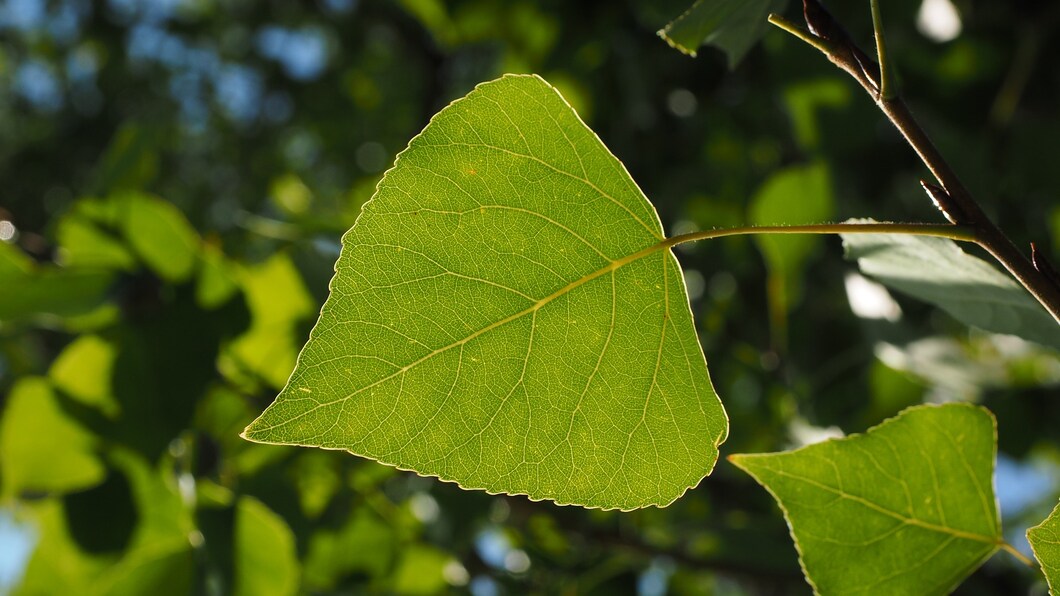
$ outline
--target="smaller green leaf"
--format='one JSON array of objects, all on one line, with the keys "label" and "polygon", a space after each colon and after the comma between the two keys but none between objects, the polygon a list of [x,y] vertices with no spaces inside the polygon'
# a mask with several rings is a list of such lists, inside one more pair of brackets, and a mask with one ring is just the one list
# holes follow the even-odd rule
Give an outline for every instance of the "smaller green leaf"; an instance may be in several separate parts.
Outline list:
[{"label": "smaller green leaf", "polygon": [[[758,191],[750,202],[749,221],[756,225],[810,224],[833,219],[835,210],[834,199],[828,170],[824,163],[819,163],[785,169],[772,176]],[[822,245],[822,240],[819,236],[807,235],[758,235],[755,240],[763,254],[771,277],[776,277],[787,289],[786,296],[779,305],[786,311],[801,299],[802,289],[802,274],[807,262]]]},{"label": "smaller green leaf", "polygon": [[686,12],[657,33],[672,47],[695,58],[699,45],[713,45],[727,54],[729,68],[734,68],[763,35],[767,26],[767,18],[770,13],[782,11],[788,0],[697,0]]},{"label": "smaller green leaf", "polygon": [[96,594],[111,596],[135,596],[152,593],[187,594],[193,592],[194,570],[193,552],[187,541],[170,541],[135,551],[115,565],[109,568],[97,584]]},{"label": "smaller green leaf", "polygon": [[159,161],[158,149],[164,141],[161,130],[153,126],[140,124],[135,122],[126,122],[115,133],[102,157],[96,166],[93,187],[95,192],[107,193],[119,190],[136,190],[144,188],[158,175]]},{"label": "smaller green leaf", "polygon": [[1046,578],[1050,588],[1050,594],[1057,594],[1060,589],[1060,506],[1059,504],[1043,522],[1027,531],[1027,538]]},{"label": "smaller green leaf", "polygon": [[296,335],[296,326],[303,319],[313,314],[316,305],[288,254],[277,253],[261,264],[245,267],[235,273],[243,289],[252,317],[251,327],[232,342],[229,350],[242,367],[255,374],[273,387],[283,387],[295,365],[299,339]]},{"label": "smaller green leaf", "polygon": [[112,271],[102,269],[74,267],[68,268],[51,265],[38,265],[14,246],[0,241],[0,301],[0,321],[12,320],[41,315],[73,316],[89,313],[101,305],[110,289],[114,276]]},{"label": "smaller green leaf", "polygon": [[94,453],[96,438],[64,414],[48,380],[37,377],[27,377],[18,382],[11,390],[0,423],[0,470],[2,474],[3,496],[13,496],[25,491],[54,492],[66,492],[87,488],[100,482],[105,475],[105,468]]},{"label": "smaller green leaf", "polygon": [[134,269],[137,263],[136,259],[119,239],[102,230],[90,219],[74,213],[63,216],[58,225],[56,234],[58,239],[60,260],[65,266],[78,267],[96,267],[128,271]]},{"label": "smaller green leaf", "polygon": [[167,281],[179,283],[186,280],[194,271],[198,256],[200,240],[198,234],[176,206],[159,198],[140,194],[127,194],[114,199],[118,204],[123,232],[129,242],[146,265]]},{"label": "smaller green leaf", "polygon": [[236,507],[235,566],[234,593],[238,596],[280,596],[295,593],[298,585],[299,568],[294,535],[283,519],[260,502],[250,497],[242,497]]},{"label": "smaller green leaf", "polygon": [[730,461],[751,475],[773,495],[784,512],[808,581],[819,594],[946,594],[1003,545],[992,479],[996,446],[995,418],[983,407],[956,404],[915,406],[863,434],[820,443],[784,453],[730,456]]},{"label": "smaller green leaf", "polygon": [[[117,596],[125,594],[190,594],[194,575],[193,549],[189,537],[195,531],[190,509],[186,506],[173,481],[171,468],[164,463],[155,469],[137,453],[121,448],[114,448],[108,451],[108,460],[114,467],[111,473],[120,472],[128,479],[135,505],[137,522],[127,548],[120,553],[91,553],[84,550],[70,525],[69,500],[55,497],[21,502],[20,510],[37,538],[36,546],[19,584],[12,592],[17,595],[35,596],[41,594],[84,594],[90,596]],[[101,514],[95,519],[79,518],[101,528],[114,522],[109,516]]]},{"label": "smaller green leaf", "polygon": [[314,533],[310,539],[304,566],[304,580],[307,587],[316,592],[333,591],[340,578],[353,574],[364,574],[374,579],[382,577],[393,567],[393,560],[397,552],[397,540],[394,527],[370,510],[367,505],[356,509],[340,529],[322,529]]},{"label": "smaller green leaf", "polygon": [[195,296],[196,304],[205,309],[210,310],[220,307],[228,301],[239,289],[235,264],[228,261],[222,251],[218,248],[207,244],[203,249],[201,266],[196,282],[196,291]]},{"label": "smaller green leaf", "polygon": [[1037,301],[1015,281],[987,262],[964,252],[950,239],[894,234],[844,234],[843,239],[847,260],[855,260],[863,273],[898,291],[938,306],[963,323],[993,332],[1015,335],[1060,350],[1060,327]]},{"label": "smaller green leaf", "polygon": [[113,345],[96,335],[82,335],[69,344],[59,355],[49,369],[49,376],[56,387],[78,401],[99,409],[109,416],[118,415],[120,407],[113,395],[111,383],[113,365],[117,355]]},{"label": "smaller green leaf", "polygon": [[394,574],[393,583],[393,589],[395,593],[411,595],[424,595],[435,594],[442,590],[446,584],[444,573],[445,566],[452,561],[452,557],[439,550],[429,546],[416,544],[404,549],[402,558]]}]

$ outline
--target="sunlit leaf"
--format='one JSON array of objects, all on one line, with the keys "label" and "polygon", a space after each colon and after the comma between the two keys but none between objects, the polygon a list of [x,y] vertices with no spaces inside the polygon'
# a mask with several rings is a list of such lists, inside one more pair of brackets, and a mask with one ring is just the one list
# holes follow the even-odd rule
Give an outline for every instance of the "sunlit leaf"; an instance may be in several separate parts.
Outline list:
[{"label": "sunlit leaf", "polygon": [[426,595],[438,593],[446,584],[444,573],[445,566],[453,558],[438,549],[423,545],[414,545],[403,550],[401,559],[394,574],[392,590],[396,593],[414,595]]},{"label": "sunlit leaf", "polygon": [[28,377],[23,379],[10,390],[0,423],[0,474],[4,496],[13,496],[25,491],[44,492],[64,492],[86,488],[100,482],[105,474],[104,467],[94,452],[97,442],[96,438],[68,416],[61,408],[50,384],[44,378]]},{"label": "sunlit leaf", "polygon": [[76,267],[90,267],[111,268],[121,270],[131,270],[135,268],[137,261],[118,237],[102,230],[91,220],[76,213],[71,213],[60,220],[56,232],[58,239],[60,260],[65,266]]},{"label": "sunlit leaf", "polygon": [[657,214],[621,165],[552,88],[538,77],[510,76],[482,85],[438,114],[402,155],[345,239],[330,297],[291,378],[274,404],[244,432],[248,440],[336,448],[475,488],[596,507],[625,509],[669,504],[710,472],[728,428],[724,412],[712,388],[692,321],[680,267],[665,243]]},{"label": "sunlit leaf", "polygon": [[332,590],[339,579],[354,573],[362,573],[374,578],[382,577],[391,568],[396,552],[395,529],[364,506],[353,513],[343,527],[334,530],[324,529],[313,534],[305,560],[304,577],[307,586],[320,591]]},{"label": "sunlit leaf", "polygon": [[49,315],[68,316],[86,314],[100,306],[106,298],[114,279],[113,271],[96,268],[66,268],[53,265],[37,265],[15,246],[0,242],[0,300],[0,321],[11,320],[37,315]]},{"label": "sunlit leaf", "polygon": [[239,289],[236,267],[228,261],[222,252],[216,248],[208,245],[203,248],[201,265],[196,282],[196,303],[201,307],[207,309],[213,309],[225,304]]},{"label": "sunlit leaf", "polygon": [[101,595],[116,596],[139,596],[145,594],[159,593],[184,594],[192,592],[194,578],[193,571],[194,567],[193,552],[187,542],[161,542],[149,548],[141,549],[124,558],[116,565],[110,568],[97,585],[96,593]]},{"label": "sunlit leaf", "polygon": [[807,579],[819,594],[946,594],[1003,545],[992,479],[996,447],[995,418],[983,408],[964,404],[913,407],[863,434],[812,445],[791,452],[730,456],[732,462],[750,474],[776,498],[789,525]]},{"label": "sunlit leaf", "polygon": [[694,57],[700,45],[712,45],[726,53],[730,68],[734,68],[759,40],[768,26],[767,17],[770,13],[781,11],[788,0],[697,0],[687,11],[658,32],[672,47]]},{"label": "sunlit leaf", "polygon": [[25,503],[23,511],[36,539],[36,547],[14,594],[62,594],[117,595],[189,593],[194,577],[193,551],[188,538],[193,530],[190,512],[183,502],[173,483],[165,477],[170,472],[164,465],[160,474],[137,454],[119,449],[110,452],[110,460],[128,481],[135,507],[135,526],[125,551],[100,554],[87,552],[76,540],[71,521],[81,524],[96,524],[96,532],[105,532],[114,521],[106,512],[96,511],[94,517],[78,516],[73,518],[62,500],[54,498]]},{"label": "sunlit leaf", "polygon": [[11,593],[17,596],[35,596],[41,594],[72,594],[86,591],[85,587],[101,574],[113,561],[113,557],[90,556],[82,552],[67,530],[61,499],[51,498],[25,504],[21,512],[31,530],[34,542],[34,550],[18,584]]},{"label": "sunlit leaf", "polygon": [[299,343],[303,339],[295,334],[297,324],[311,315],[315,309],[314,302],[289,256],[283,253],[277,253],[261,264],[240,268],[235,274],[245,294],[252,318],[250,328],[231,343],[230,350],[241,366],[266,381],[271,387],[278,388],[283,386],[294,367]]},{"label": "sunlit leaf", "polygon": [[110,343],[96,335],[82,335],[69,344],[59,355],[49,368],[49,376],[56,387],[68,395],[88,405],[99,408],[108,415],[113,416],[118,413],[119,406],[114,397],[111,385],[111,377],[116,351]]},{"label": "sunlit leaf", "polygon": [[[835,209],[832,189],[827,168],[822,162],[810,165],[785,169],[772,176],[757,192],[751,201],[748,216],[751,224],[758,225],[811,224],[833,219]],[[808,260],[822,244],[821,237],[810,235],[761,235],[754,238],[763,253],[770,277],[775,280],[770,285],[770,289],[775,295],[771,297],[783,313],[801,299],[802,275]]]},{"label": "sunlit leaf", "polygon": [[235,578],[234,593],[238,596],[278,596],[294,594],[297,588],[299,570],[294,536],[284,520],[259,501],[249,497],[242,497],[236,506],[235,533]]},{"label": "sunlit leaf", "polygon": [[1058,505],[1043,522],[1027,531],[1027,537],[1050,587],[1050,593],[1055,595],[1060,587],[1060,505]]},{"label": "sunlit leaf", "polygon": [[862,272],[894,289],[938,306],[962,322],[988,331],[1015,335],[1060,350],[1060,327],[1037,301],[1022,287],[1010,277],[985,261],[964,252],[950,239],[888,234],[843,234],[846,257],[857,262]]},{"label": "sunlit leaf", "polygon": [[122,230],[128,241],[143,261],[163,279],[173,282],[185,281],[194,271],[200,243],[197,233],[184,216],[173,204],[153,196],[134,194],[128,194],[116,198]]}]

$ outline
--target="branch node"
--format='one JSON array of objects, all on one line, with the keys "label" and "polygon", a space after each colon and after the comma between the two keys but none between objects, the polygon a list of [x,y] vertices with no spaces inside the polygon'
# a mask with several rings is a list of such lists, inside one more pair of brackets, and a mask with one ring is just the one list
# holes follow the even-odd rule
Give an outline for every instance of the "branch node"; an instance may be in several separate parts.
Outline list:
[{"label": "branch node", "polygon": [[1031,252],[1031,260],[1034,267],[1040,274],[1052,282],[1056,286],[1060,289],[1060,275],[1038,247],[1036,243],[1030,242]]},{"label": "branch node", "polygon": [[928,195],[934,205],[952,225],[964,225],[968,223],[967,218],[964,213],[946,190],[939,186],[930,183],[924,180],[920,180],[920,183]]},{"label": "branch node", "polygon": [[874,60],[861,50],[847,31],[827,10],[819,0],[803,0],[803,14],[809,31],[815,36],[828,43],[830,51],[825,52],[829,59],[848,72],[857,80],[879,101],[883,98],[882,79],[880,67]]}]

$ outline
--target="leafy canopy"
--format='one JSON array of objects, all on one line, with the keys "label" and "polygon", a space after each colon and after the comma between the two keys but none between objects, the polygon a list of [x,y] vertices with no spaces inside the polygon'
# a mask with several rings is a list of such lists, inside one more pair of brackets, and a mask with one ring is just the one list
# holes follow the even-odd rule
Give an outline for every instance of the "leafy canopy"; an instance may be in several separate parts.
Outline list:
[{"label": "leafy canopy", "polygon": [[535,76],[508,76],[485,84],[440,112],[399,157],[344,240],[329,298],[290,379],[274,403],[243,434],[254,441],[338,449],[476,488],[593,507],[629,509],[672,502],[711,471],[727,431],[727,418],[712,387],[693,324],[681,270],[665,242],[658,215],[625,170],[552,87]]},{"label": "leafy canopy", "polygon": [[992,479],[996,445],[995,418],[985,409],[964,404],[913,407],[863,434],[780,453],[732,456],[729,460],[750,474],[776,498],[788,522],[808,581],[819,594],[946,594],[1003,545]]}]

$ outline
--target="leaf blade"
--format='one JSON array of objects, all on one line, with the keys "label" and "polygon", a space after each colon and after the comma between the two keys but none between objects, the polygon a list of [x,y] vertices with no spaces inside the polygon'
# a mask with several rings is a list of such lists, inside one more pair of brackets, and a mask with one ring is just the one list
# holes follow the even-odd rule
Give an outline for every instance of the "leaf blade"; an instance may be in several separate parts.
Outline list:
[{"label": "leaf blade", "polygon": [[846,259],[856,261],[863,273],[898,291],[938,306],[963,323],[993,332],[1015,335],[1060,350],[1060,328],[1044,309],[1027,291],[1006,275],[985,261],[966,253],[953,241],[942,238],[888,234],[843,234]]},{"label": "leaf blade", "polygon": [[669,45],[685,54],[696,57],[699,45],[712,45],[726,53],[729,69],[734,68],[760,39],[766,30],[767,16],[773,12],[779,12],[786,4],[786,0],[697,0],[688,10],[668,24],[658,33]]},{"label": "leaf blade", "polygon": [[728,423],[710,382],[695,332],[678,262],[664,243],[657,214],[624,169],[551,86],[536,77],[508,76],[482,85],[438,114],[400,157],[345,238],[330,296],[285,390],[243,434],[250,440],[340,449],[479,490],[524,494],[561,503],[624,509],[669,503],[711,471]]},{"label": "leaf blade", "polygon": [[1055,594],[1060,586],[1060,504],[1052,510],[1048,517],[1039,524],[1027,530],[1026,534],[1035,556],[1048,583],[1051,594]]},{"label": "leaf blade", "polygon": [[785,514],[806,578],[818,593],[846,593],[866,590],[881,593],[947,593],[1003,545],[992,481],[993,463],[996,451],[995,419],[985,409],[964,404],[913,407],[863,434],[775,454],[735,455],[729,459],[771,492]]}]

